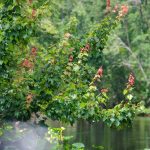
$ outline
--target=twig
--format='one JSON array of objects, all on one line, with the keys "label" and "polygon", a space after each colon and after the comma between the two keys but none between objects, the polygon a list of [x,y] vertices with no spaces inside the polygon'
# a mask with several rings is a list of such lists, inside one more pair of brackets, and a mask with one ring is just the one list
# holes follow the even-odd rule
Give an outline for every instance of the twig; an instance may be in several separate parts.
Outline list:
[{"label": "twig", "polygon": [[132,55],[134,57],[138,64],[139,68],[143,75],[145,80],[148,82],[148,86],[150,83],[146,74],[144,70],[142,65],[139,60],[134,53],[131,48],[124,43],[120,37],[116,35],[116,37],[120,42],[122,46],[123,44],[123,47],[127,49]]}]

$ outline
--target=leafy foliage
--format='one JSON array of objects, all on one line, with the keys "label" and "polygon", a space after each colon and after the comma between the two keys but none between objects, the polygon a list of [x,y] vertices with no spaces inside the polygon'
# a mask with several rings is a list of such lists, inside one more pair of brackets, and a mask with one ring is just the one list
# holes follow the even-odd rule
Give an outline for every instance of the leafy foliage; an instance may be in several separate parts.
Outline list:
[{"label": "leafy foliage", "polygon": [[[104,57],[103,52],[111,32],[119,23],[122,18],[127,12],[127,6],[122,6],[117,17],[109,15],[99,23],[95,23],[91,26],[86,26],[89,28],[84,28],[85,22],[80,22],[85,13],[78,12],[77,14],[67,18],[67,14],[64,14],[64,23],[61,23],[60,14],[56,17],[54,13],[56,7],[58,3],[54,1],[16,1],[4,3],[4,2],[1,3],[0,26],[3,30],[0,32],[1,54],[1,59],[0,64],[2,72],[1,73],[1,83],[0,92],[2,93],[0,99],[0,115],[6,118],[28,119],[32,112],[42,111],[47,116],[54,120],[59,120],[64,122],[68,122],[72,124],[79,119],[84,119],[90,121],[98,121],[101,119],[111,126],[114,127],[121,127],[132,122],[137,106],[133,99],[131,93],[133,84],[130,83],[134,80],[133,74],[131,81],[129,80],[127,85],[124,84],[125,92],[123,98],[119,103],[114,106],[110,105],[110,99],[108,95],[103,78],[103,69],[99,66],[104,66]],[[57,23],[55,22],[55,18],[61,25],[62,29],[60,30]],[[79,27],[84,30],[79,34]],[[64,25],[66,21],[68,25]]]}]

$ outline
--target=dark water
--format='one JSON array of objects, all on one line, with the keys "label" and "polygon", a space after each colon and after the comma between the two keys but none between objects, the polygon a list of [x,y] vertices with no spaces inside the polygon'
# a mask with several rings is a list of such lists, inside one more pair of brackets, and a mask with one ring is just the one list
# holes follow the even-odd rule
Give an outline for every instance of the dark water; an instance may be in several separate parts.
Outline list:
[{"label": "dark water", "polygon": [[[73,142],[79,142],[84,143],[85,147],[86,145],[86,150],[94,150],[96,149],[92,146],[103,146],[105,150],[150,150],[150,118],[137,118],[134,122],[132,128],[130,128],[122,130],[117,130],[108,128],[108,127],[101,123],[94,123],[90,124],[82,121],[75,124],[73,127],[60,124],[60,123],[54,122],[50,122],[48,123],[52,126],[50,127],[58,127],[65,126],[66,130],[65,131],[65,135],[70,135],[74,136]],[[46,127],[32,125],[28,123],[20,123],[19,127],[18,128],[12,131],[7,133],[3,136],[0,139],[0,150],[52,150],[54,145],[48,143],[45,139],[45,134],[47,130]]]},{"label": "dark water", "polygon": [[137,118],[134,122],[132,128],[130,128],[118,131],[114,129],[111,129],[104,125],[103,124],[95,123],[91,125],[82,122],[78,123],[77,127],[76,128],[76,140],[77,140],[84,143],[86,146],[88,150],[94,150],[94,148],[92,148],[92,145],[100,146],[99,145],[103,146],[105,150],[150,150],[150,118]]}]

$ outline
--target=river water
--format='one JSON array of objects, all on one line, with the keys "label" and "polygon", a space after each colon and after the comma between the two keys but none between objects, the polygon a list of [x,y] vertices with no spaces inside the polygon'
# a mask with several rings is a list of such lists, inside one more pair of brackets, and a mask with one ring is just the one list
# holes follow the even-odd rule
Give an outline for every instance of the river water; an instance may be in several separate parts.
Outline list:
[{"label": "river water", "polygon": [[76,133],[76,140],[81,142],[85,144],[88,150],[93,150],[92,145],[96,145],[96,146],[100,145],[104,147],[105,150],[150,150],[150,118],[137,118],[134,122],[132,128],[125,129],[123,130],[119,130],[111,129],[103,124],[97,123],[90,125],[86,123],[81,123],[83,122],[78,123]]},{"label": "river water", "polygon": [[[86,122],[81,121],[77,123],[73,126],[74,127],[70,126],[63,125],[57,122],[49,122],[50,126],[53,127],[58,127],[65,126],[66,129],[64,134],[67,135],[71,135],[74,137],[72,142],[80,142],[84,144],[85,146],[85,150],[95,150],[94,146],[95,147],[100,146],[101,149],[108,150],[150,150],[150,118],[146,117],[138,117],[140,118],[136,118],[134,122],[132,127],[121,130],[111,129],[102,123],[94,123],[90,124]],[[0,139],[0,150],[52,150],[53,144],[49,144],[45,139],[45,134],[47,130],[47,128],[42,126],[36,125],[36,126],[29,123],[20,123],[16,129],[12,131],[10,131],[4,134]]]}]

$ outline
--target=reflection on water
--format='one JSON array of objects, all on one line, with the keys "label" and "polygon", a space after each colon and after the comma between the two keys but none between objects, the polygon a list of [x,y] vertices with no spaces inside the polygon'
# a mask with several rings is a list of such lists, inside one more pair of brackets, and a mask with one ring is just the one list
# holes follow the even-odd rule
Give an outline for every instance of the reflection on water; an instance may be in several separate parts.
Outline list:
[{"label": "reflection on water", "polygon": [[[65,126],[66,130],[64,135],[73,135],[74,137],[74,141],[72,142],[80,142],[85,144],[86,148],[86,150],[94,150],[93,145],[98,146],[103,146],[105,150],[150,150],[150,118],[137,118],[134,122],[133,127],[131,128],[126,129],[117,131],[118,130],[108,128],[108,127],[101,123],[94,123],[90,124],[86,122],[81,121],[75,124],[73,127],[69,126]],[[0,150],[52,150],[53,145],[48,143],[45,139],[44,137],[47,130],[46,127],[44,127],[32,125],[28,123],[21,123],[19,128],[20,128],[22,133],[18,133],[21,131],[16,128],[15,130],[14,130],[6,134],[0,139]],[[59,127],[63,126],[63,125],[57,122],[50,122],[48,123],[52,126],[50,127]]]},{"label": "reflection on water", "polygon": [[132,128],[130,128],[118,131],[114,129],[111,129],[107,127],[102,124],[98,123],[93,123],[92,125],[86,124],[88,123],[79,122],[77,126],[76,136],[76,140],[84,143],[86,146],[88,150],[93,150],[92,145],[100,145],[104,146],[105,150],[150,150],[150,118],[137,118],[134,122]]}]

